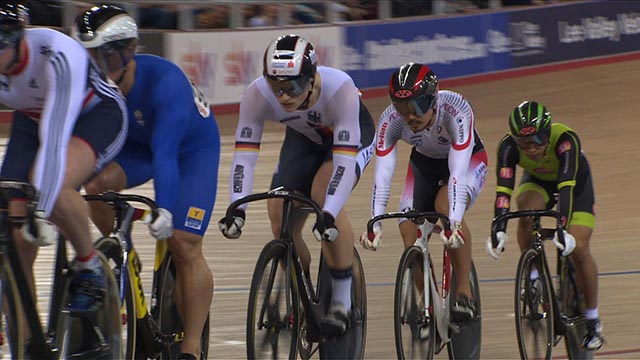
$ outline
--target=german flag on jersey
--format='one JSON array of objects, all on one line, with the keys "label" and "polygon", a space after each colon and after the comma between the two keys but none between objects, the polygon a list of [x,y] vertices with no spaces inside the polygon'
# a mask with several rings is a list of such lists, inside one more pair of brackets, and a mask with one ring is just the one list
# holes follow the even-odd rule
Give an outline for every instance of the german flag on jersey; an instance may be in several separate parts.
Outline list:
[{"label": "german flag on jersey", "polygon": [[332,149],[334,154],[339,155],[355,157],[357,155],[358,147],[353,145],[333,145]]},{"label": "german flag on jersey", "polygon": [[260,143],[246,142],[236,142],[235,145],[235,151],[250,152],[258,152],[260,148]]}]

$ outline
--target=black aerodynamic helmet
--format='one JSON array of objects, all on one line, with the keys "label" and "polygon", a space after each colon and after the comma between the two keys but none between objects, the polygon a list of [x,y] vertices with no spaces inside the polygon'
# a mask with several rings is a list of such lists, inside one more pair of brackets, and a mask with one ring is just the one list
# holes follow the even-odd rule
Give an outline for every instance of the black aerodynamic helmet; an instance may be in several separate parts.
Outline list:
[{"label": "black aerodynamic helmet", "polygon": [[7,1],[3,1],[0,5],[0,51],[8,47],[17,47],[20,40],[23,34],[28,12],[26,7],[18,3]]},{"label": "black aerodynamic helmet", "polygon": [[413,63],[409,63],[401,66],[394,71],[389,81],[389,96],[395,108],[402,114],[415,114],[420,117],[430,110],[436,104],[438,92],[438,82],[436,74],[426,65]]},{"label": "black aerodynamic helmet", "polygon": [[525,139],[530,140],[539,145],[546,144],[549,138],[551,130],[551,114],[542,104],[532,101],[524,101],[514,108],[509,117],[509,123],[510,133],[512,137],[517,140],[521,140]]},{"label": "black aerodynamic helmet", "polygon": [[317,69],[317,58],[313,45],[307,40],[300,36],[292,34],[281,36],[272,42],[265,51],[263,62],[263,74],[269,84],[274,92],[281,89],[281,85],[285,84],[290,86],[287,91],[290,96],[297,96],[301,95],[308,84],[315,76]]}]

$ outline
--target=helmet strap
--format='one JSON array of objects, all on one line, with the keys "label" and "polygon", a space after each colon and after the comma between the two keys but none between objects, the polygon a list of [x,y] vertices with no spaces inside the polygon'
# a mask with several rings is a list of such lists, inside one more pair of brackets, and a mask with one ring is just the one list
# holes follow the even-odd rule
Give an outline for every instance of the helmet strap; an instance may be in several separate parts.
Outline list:
[{"label": "helmet strap", "polygon": [[303,102],[297,109],[298,110],[303,110],[307,109],[308,106],[310,101],[310,98],[313,92],[315,78],[312,78],[310,81],[310,89],[308,92],[307,96]]}]

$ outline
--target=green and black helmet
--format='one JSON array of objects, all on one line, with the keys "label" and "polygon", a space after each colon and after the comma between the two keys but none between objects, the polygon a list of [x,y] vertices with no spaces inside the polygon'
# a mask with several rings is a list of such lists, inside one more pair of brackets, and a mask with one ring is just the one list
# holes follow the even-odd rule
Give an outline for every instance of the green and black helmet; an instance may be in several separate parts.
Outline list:
[{"label": "green and black helmet", "polygon": [[530,140],[539,145],[546,144],[549,138],[551,130],[551,115],[543,105],[537,102],[531,101],[524,101],[515,108],[510,114],[509,121],[510,134],[515,140],[522,139]]}]

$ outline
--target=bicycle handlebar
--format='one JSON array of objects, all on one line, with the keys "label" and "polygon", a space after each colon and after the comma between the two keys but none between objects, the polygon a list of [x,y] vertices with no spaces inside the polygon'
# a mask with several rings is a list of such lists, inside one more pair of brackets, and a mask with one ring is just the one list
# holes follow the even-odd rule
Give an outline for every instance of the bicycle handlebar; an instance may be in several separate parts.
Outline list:
[{"label": "bicycle handlebar", "polygon": [[491,237],[494,247],[499,243],[496,236],[498,225],[505,221],[507,221],[515,218],[530,217],[536,218],[547,217],[551,217],[556,219],[556,231],[558,235],[560,243],[564,245],[564,228],[561,216],[556,210],[523,210],[519,211],[514,211],[503,214],[496,217],[492,220],[491,233]]},{"label": "bicycle handlebar", "polygon": [[449,218],[445,215],[441,213],[433,211],[426,212],[422,212],[414,210],[408,210],[410,211],[398,212],[392,212],[375,216],[370,219],[367,223],[367,230],[368,234],[373,234],[373,227],[374,223],[384,219],[393,218],[407,218],[415,222],[421,222],[428,218],[436,217],[442,222],[444,231],[451,229]]},{"label": "bicycle handlebar", "polygon": [[281,198],[287,201],[297,201],[309,206],[316,215],[316,222],[318,230],[322,233],[325,229],[323,210],[320,207],[316,202],[306,196],[293,193],[291,191],[280,188],[276,188],[266,192],[251,194],[247,195],[236,200],[229,205],[225,214],[225,221],[228,227],[233,223],[233,215],[235,211],[240,205],[251,202],[274,198]]},{"label": "bicycle handlebar", "polygon": [[121,194],[113,191],[109,191],[104,193],[95,195],[83,195],[84,201],[99,201],[104,202],[113,206],[122,203],[135,202],[144,204],[148,206],[151,212],[152,222],[156,220],[159,215],[158,211],[159,207],[155,201],[147,197],[139,195],[127,194]]}]

